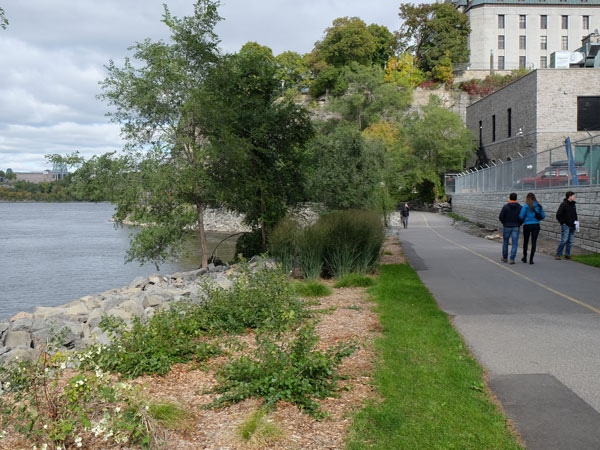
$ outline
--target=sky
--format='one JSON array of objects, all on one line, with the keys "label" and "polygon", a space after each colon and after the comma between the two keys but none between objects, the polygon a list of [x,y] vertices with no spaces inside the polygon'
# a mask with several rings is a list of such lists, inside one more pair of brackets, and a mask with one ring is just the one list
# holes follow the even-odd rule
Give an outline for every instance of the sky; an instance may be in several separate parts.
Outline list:
[{"label": "sky", "polygon": [[[106,77],[105,65],[112,59],[118,64],[129,54],[128,47],[147,38],[169,40],[168,28],[161,22],[164,2],[174,16],[192,15],[194,0],[0,0],[10,25],[4,30],[0,29],[0,171],[9,168],[16,172],[42,171],[51,168],[43,156],[56,153],[64,155],[78,151],[85,159],[122,148],[120,125],[112,123],[105,115],[109,107],[95,97],[100,93],[98,82]],[[359,17],[368,24],[384,25],[393,32],[400,28],[399,0],[221,0],[220,14],[224,19],[216,28],[222,52],[237,52],[245,42],[252,41],[270,47],[275,55],[290,50],[303,54],[311,51],[336,17]]]}]

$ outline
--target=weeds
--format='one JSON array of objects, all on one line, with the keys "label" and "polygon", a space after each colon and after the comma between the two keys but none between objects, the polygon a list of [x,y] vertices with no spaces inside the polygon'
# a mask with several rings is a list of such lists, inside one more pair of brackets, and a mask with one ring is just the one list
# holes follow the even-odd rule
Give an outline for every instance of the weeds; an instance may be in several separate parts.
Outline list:
[{"label": "weeds", "polygon": [[352,287],[369,287],[375,285],[376,283],[375,279],[371,277],[354,273],[352,273],[347,275],[339,281],[334,285],[335,288]]},{"label": "weeds", "polygon": [[318,282],[314,281],[306,281],[304,282],[298,282],[293,284],[294,290],[299,296],[304,297],[319,297],[328,296],[332,294],[332,289],[328,286]]}]

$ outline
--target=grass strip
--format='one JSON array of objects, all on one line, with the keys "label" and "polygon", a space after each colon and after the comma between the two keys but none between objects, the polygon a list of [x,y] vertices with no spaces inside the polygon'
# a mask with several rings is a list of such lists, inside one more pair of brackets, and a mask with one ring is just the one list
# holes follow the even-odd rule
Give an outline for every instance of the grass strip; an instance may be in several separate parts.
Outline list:
[{"label": "grass strip", "polygon": [[504,417],[485,393],[482,369],[464,346],[461,338],[451,325],[446,314],[441,311],[413,269],[407,265],[383,265],[378,283],[369,291],[375,298],[384,335],[376,344],[379,361],[373,381],[383,401],[379,402],[370,401],[355,417],[347,444],[347,449],[521,449],[516,439],[509,430]]},{"label": "grass strip", "polygon": [[598,253],[593,253],[595,254],[579,255],[574,255],[572,256],[573,260],[577,261],[577,262],[581,263],[595,267],[600,267],[600,254]]}]

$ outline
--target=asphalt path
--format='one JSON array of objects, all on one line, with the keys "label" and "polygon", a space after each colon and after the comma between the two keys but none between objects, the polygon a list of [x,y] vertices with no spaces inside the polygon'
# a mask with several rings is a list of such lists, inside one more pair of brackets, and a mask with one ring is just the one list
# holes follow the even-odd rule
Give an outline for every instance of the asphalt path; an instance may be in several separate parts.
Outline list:
[{"label": "asphalt path", "polygon": [[453,219],[440,214],[412,212],[407,229],[394,228],[393,232],[399,239],[409,262],[433,295],[441,309],[447,313],[473,353],[489,374],[489,384],[528,449],[600,449],[600,269],[565,260],[557,261],[548,255],[536,254],[533,265],[521,263],[521,249],[514,265],[501,262],[501,242],[486,240],[460,231],[453,227]]}]

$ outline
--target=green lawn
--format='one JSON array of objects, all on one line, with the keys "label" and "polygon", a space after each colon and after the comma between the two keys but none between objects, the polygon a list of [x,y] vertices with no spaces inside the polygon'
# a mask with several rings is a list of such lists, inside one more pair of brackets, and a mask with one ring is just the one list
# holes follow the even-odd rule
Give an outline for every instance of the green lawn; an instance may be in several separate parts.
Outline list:
[{"label": "green lawn", "polygon": [[595,254],[579,255],[573,255],[572,257],[575,261],[588,265],[595,267],[600,267],[600,254],[598,253],[593,253]]},{"label": "green lawn", "polygon": [[374,379],[375,385],[383,401],[370,403],[356,415],[347,445],[349,450],[362,449],[520,449],[517,440],[507,427],[505,419],[486,395],[481,368],[471,355],[443,312],[439,310],[429,291],[424,287],[414,270],[407,265],[386,265],[381,267],[381,275],[377,285],[369,290],[377,303],[384,336],[377,342],[377,351],[380,358]]}]

